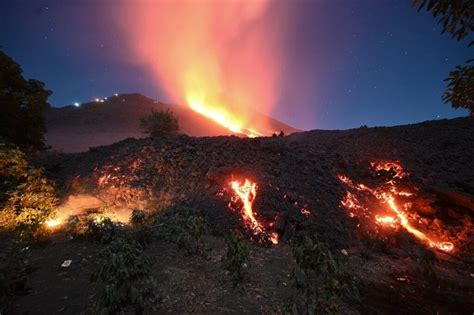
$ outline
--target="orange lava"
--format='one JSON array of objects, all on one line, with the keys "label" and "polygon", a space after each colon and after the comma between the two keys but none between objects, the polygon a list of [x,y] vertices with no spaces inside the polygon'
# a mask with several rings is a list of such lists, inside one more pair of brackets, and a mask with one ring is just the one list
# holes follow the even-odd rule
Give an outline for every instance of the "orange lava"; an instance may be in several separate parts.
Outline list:
[{"label": "orange lava", "polygon": [[[403,168],[398,161],[380,161],[371,163],[371,169],[377,172],[382,170],[392,172],[395,174],[382,185],[376,188],[370,188],[363,184],[356,184],[346,176],[342,175],[338,175],[339,180],[355,191],[361,193],[365,192],[379,200],[386,210],[392,213],[392,215],[386,215],[386,213],[375,214],[374,219],[377,224],[394,228],[401,226],[409,233],[419,240],[433,248],[448,252],[454,250],[454,245],[450,242],[440,241],[436,235],[428,235],[413,225],[409,218],[410,203],[406,202],[401,202],[402,206],[398,206],[397,196],[410,197],[413,193],[399,189],[397,181],[409,175]],[[348,210],[351,217],[356,216],[362,216],[366,217],[372,215],[367,207],[363,206],[358,197],[354,193],[347,191],[346,195],[340,203]]]},{"label": "orange lava", "polygon": [[257,193],[256,194],[257,188],[256,183],[246,179],[242,185],[239,181],[233,181],[229,184],[233,190],[238,198],[243,204],[242,211],[242,216],[247,225],[254,231],[254,234],[262,234],[267,235],[270,240],[273,244],[278,244],[278,233],[271,233],[268,235],[263,226],[256,218],[253,209],[253,203],[256,197]]},{"label": "orange lava", "polygon": [[239,197],[243,204],[243,216],[245,221],[250,223],[252,229],[258,231],[262,231],[262,226],[256,219],[253,212],[253,202],[256,196],[256,183],[252,183],[246,178],[244,184],[242,185],[237,181],[232,181],[231,186],[234,191]]}]

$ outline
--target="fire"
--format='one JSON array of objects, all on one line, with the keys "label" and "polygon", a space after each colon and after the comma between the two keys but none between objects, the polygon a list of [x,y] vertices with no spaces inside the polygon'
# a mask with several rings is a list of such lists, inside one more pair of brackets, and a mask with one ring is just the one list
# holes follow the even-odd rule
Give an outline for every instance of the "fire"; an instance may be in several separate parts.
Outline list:
[{"label": "fire", "polygon": [[[406,202],[402,203],[402,207],[398,206],[396,196],[409,197],[413,195],[413,193],[398,188],[397,180],[401,179],[409,175],[403,168],[398,161],[371,162],[371,167],[374,171],[378,172],[382,170],[394,172],[394,175],[382,185],[376,188],[371,188],[363,184],[354,184],[352,180],[342,174],[338,176],[339,180],[352,189],[361,193],[366,193],[371,196],[376,198],[383,207],[394,215],[375,214],[374,218],[376,223],[383,226],[389,226],[393,228],[401,227],[416,238],[431,247],[447,252],[452,251],[454,247],[453,243],[441,241],[436,236],[428,235],[413,225],[410,219],[410,215],[415,216],[415,213],[409,214],[410,203]],[[350,216],[358,216],[369,217],[372,215],[369,209],[363,206],[354,193],[347,191],[345,196],[341,202],[341,205],[350,211]]]},{"label": "fire", "polygon": [[252,182],[246,178],[243,185],[238,181],[233,181],[229,184],[233,190],[238,198],[243,204],[242,211],[242,216],[247,225],[253,230],[255,235],[262,234],[268,236],[269,240],[274,244],[278,244],[278,233],[271,233],[268,235],[263,226],[256,218],[253,209],[253,203],[256,197],[257,193],[257,188],[256,183]]}]

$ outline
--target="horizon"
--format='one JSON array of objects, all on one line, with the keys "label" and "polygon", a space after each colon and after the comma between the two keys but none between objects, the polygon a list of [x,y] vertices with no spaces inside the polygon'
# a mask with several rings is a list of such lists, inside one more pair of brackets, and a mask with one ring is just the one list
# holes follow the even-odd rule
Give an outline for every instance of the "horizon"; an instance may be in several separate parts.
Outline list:
[{"label": "horizon", "polygon": [[[390,126],[410,124],[430,120],[467,116],[467,110],[455,110],[440,100],[445,87],[444,79],[453,68],[467,60],[469,50],[464,40],[459,42],[442,33],[440,27],[429,13],[419,12],[407,2],[389,1],[383,3],[367,1],[356,2],[344,1],[338,3],[302,2],[291,6],[283,41],[285,61],[281,67],[284,78],[271,109],[261,111],[271,117],[300,130],[328,130],[357,128],[362,125],[375,126]],[[43,81],[54,92],[49,101],[55,107],[84,102],[118,93],[138,93],[167,104],[176,104],[146,65],[133,63],[127,57],[126,42],[120,29],[110,23],[110,16],[105,15],[113,8],[109,2],[97,3],[90,1],[64,3],[55,1],[22,1],[11,3],[1,2],[0,26],[6,31],[0,34],[0,45],[23,68],[25,76]]]}]

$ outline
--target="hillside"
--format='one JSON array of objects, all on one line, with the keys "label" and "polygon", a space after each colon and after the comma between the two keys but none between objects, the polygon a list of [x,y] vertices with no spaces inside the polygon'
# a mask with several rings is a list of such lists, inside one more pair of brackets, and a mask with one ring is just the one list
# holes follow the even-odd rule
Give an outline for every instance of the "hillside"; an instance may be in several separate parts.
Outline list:
[{"label": "hillside", "polygon": [[[46,118],[48,130],[46,137],[47,144],[65,152],[76,152],[87,151],[89,147],[93,147],[101,145],[107,145],[130,137],[137,138],[144,137],[139,127],[140,118],[150,113],[151,109],[160,110],[171,109],[179,119],[181,132],[190,136],[206,136],[229,135],[231,132],[212,121],[196,113],[187,107],[165,104],[151,99],[139,94],[120,94],[108,98],[102,102],[90,102],[77,107],[71,105],[61,108],[52,107],[46,114]],[[254,120],[268,121],[271,130],[276,132],[283,131],[287,134],[297,131],[295,129],[259,113],[254,113]]]},{"label": "hillside", "polygon": [[[155,258],[152,275],[158,281],[147,289],[146,310],[159,313],[281,313],[313,306],[320,312],[376,314],[380,313],[461,314],[472,312],[474,241],[474,122],[471,117],[393,127],[365,128],[343,131],[310,131],[283,137],[247,139],[229,136],[195,138],[182,135],[160,139],[130,139],[77,154],[53,154],[40,161],[60,190],[63,217],[70,214],[89,216],[103,204],[107,205],[105,216],[127,223],[133,208],[150,214],[149,229],[159,234],[163,230],[183,228],[175,217],[202,218],[207,228],[202,245],[190,253],[172,238],[151,237],[144,243],[146,255]],[[69,236],[67,228],[59,228],[51,237],[50,244],[23,252],[20,260],[27,271],[31,293],[18,297],[16,313],[36,312],[40,302],[44,314],[65,310],[69,313],[83,313],[97,298],[100,286],[89,282],[90,275],[102,264],[99,254],[104,243]],[[226,253],[225,234],[234,228],[244,235],[250,251],[243,280],[235,287],[222,263]],[[252,223],[231,182],[244,183],[244,178],[257,185],[251,203],[257,223]],[[317,243],[303,245],[298,241],[302,234],[316,239]],[[330,264],[332,278],[321,278],[326,263]],[[66,258],[74,261],[69,269],[58,267]],[[327,296],[314,293],[328,287]],[[312,263],[305,266],[302,254]]]}]

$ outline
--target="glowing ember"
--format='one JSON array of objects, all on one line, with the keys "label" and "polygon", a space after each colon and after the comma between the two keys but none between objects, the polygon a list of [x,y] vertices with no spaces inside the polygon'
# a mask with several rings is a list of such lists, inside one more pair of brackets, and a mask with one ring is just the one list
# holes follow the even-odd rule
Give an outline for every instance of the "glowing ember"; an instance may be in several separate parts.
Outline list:
[{"label": "glowing ember", "polygon": [[[397,183],[394,179],[401,179],[409,175],[402,167],[398,161],[384,161],[382,162],[372,162],[371,167],[374,171],[378,172],[382,170],[394,172],[392,179],[387,180],[384,184],[376,188],[370,188],[362,184],[354,184],[352,180],[342,174],[338,176],[339,180],[352,189],[361,193],[366,193],[370,196],[375,197],[385,209],[390,211],[395,215],[375,214],[375,223],[384,226],[389,226],[393,228],[402,227],[409,233],[418,239],[431,247],[448,252],[454,249],[454,245],[450,242],[443,242],[438,240],[438,237],[426,234],[412,224],[409,219],[410,215],[406,212],[410,209],[411,204],[407,202],[403,203],[402,207],[397,206],[396,196],[411,197],[413,193],[403,190],[399,190]],[[349,216],[373,217],[369,209],[363,206],[358,197],[349,191],[348,191],[340,204],[350,211]],[[416,217],[416,213],[411,213],[411,216]]]},{"label": "glowing ember", "polygon": [[300,211],[302,215],[307,216],[311,215],[311,213],[308,209],[304,208],[300,208],[302,209]]},{"label": "glowing ember", "polygon": [[253,230],[255,235],[260,234],[266,235],[270,241],[274,244],[278,244],[278,233],[271,233],[268,235],[264,228],[262,224],[257,220],[253,211],[253,203],[256,197],[256,192],[257,188],[256,183],[252,182],[247,179],[246,178],[243,185],[238,181],[233,181],[229,184],[233,190],[238,198],[243,204],[242,211],[242,216],[247,225]]},{"label": "glowing ember", "polygon": [[46,226],[49,228],[53,228],[57,227],[62,223],[60,219],[51,219],[47,221],[46,222]]}]

